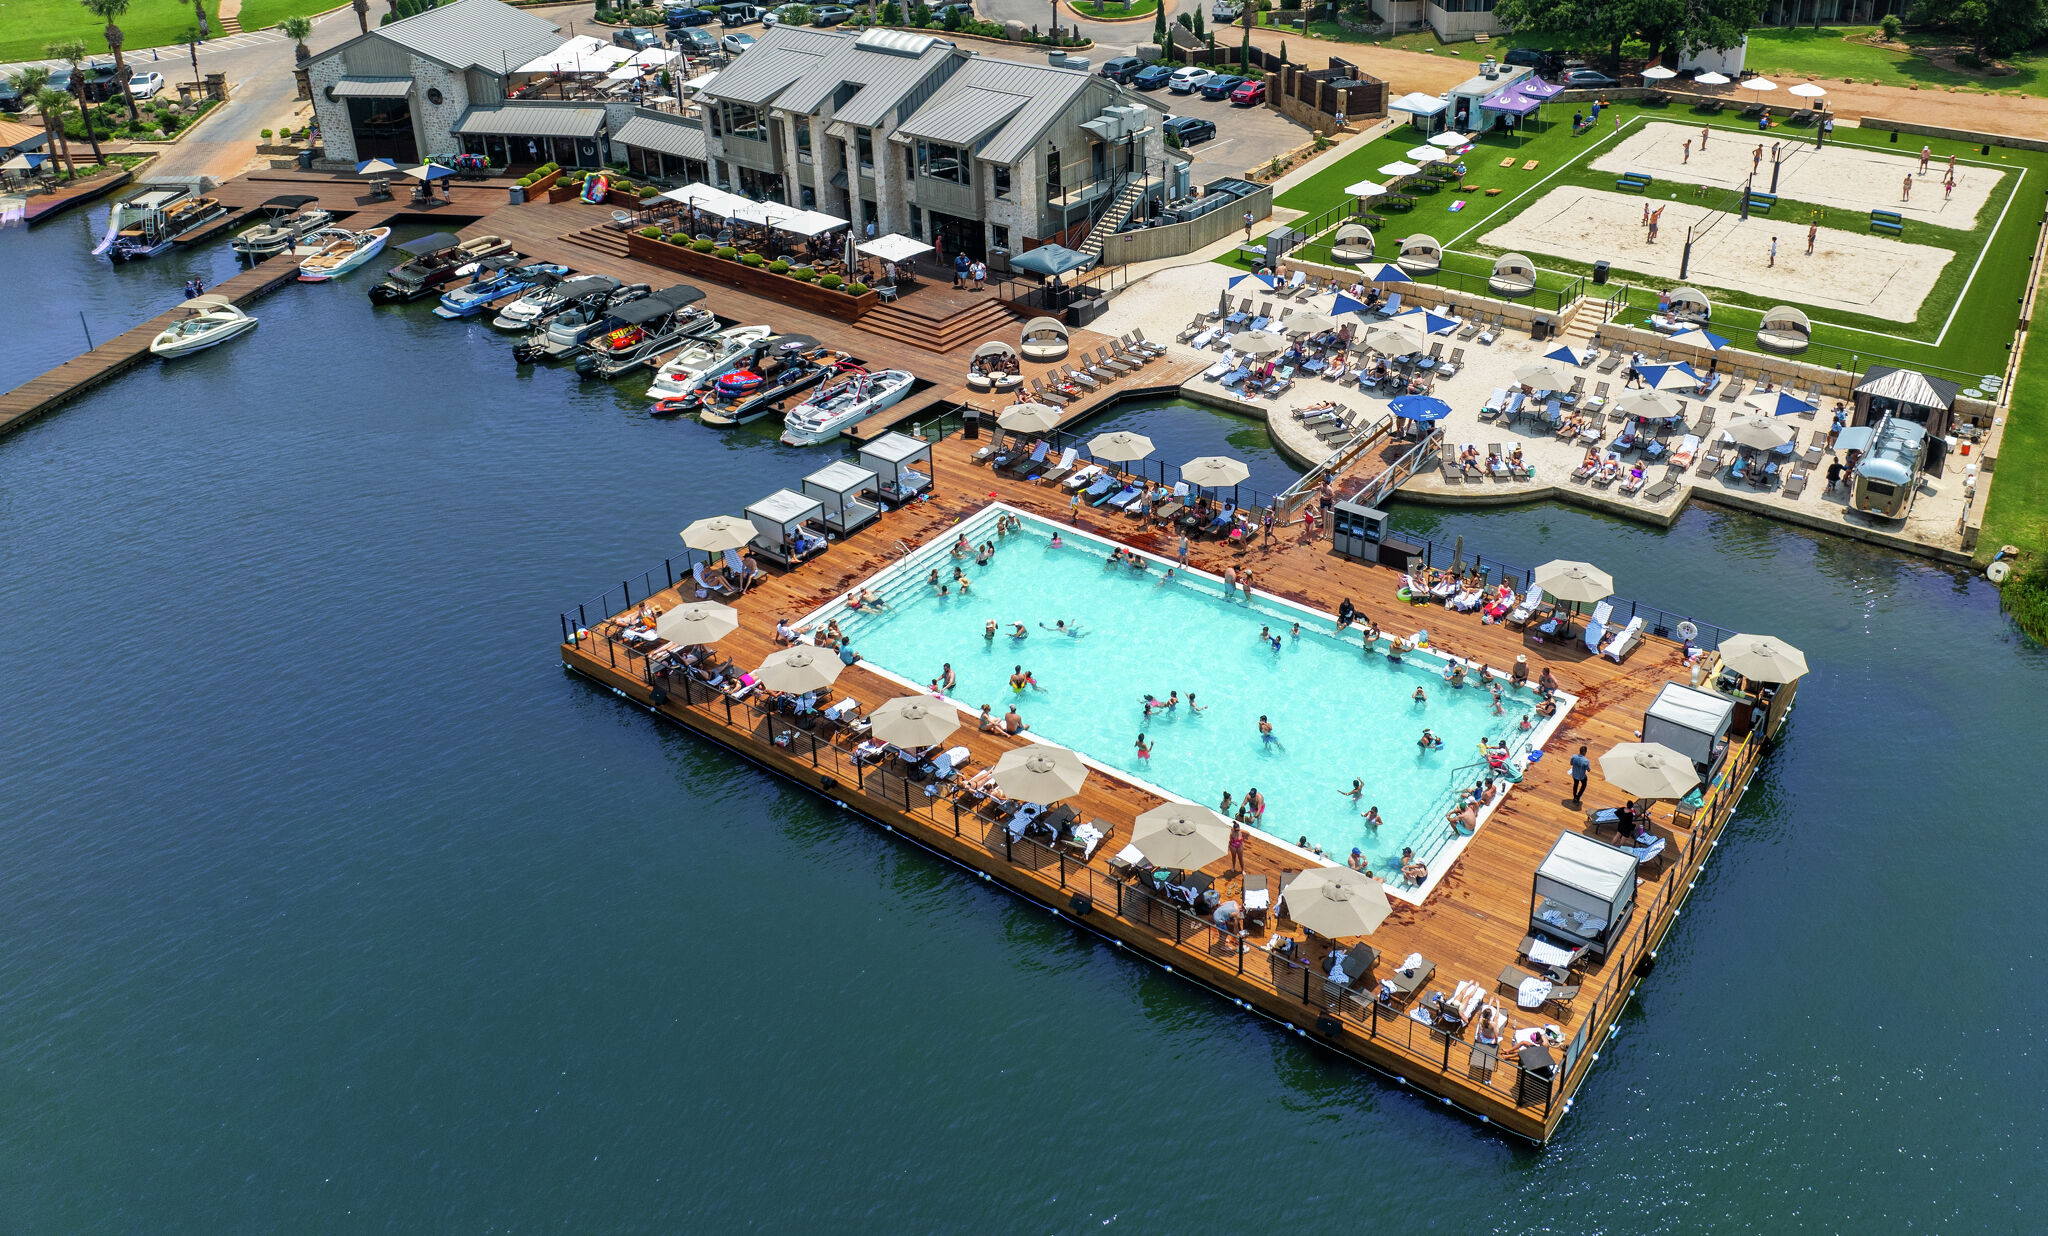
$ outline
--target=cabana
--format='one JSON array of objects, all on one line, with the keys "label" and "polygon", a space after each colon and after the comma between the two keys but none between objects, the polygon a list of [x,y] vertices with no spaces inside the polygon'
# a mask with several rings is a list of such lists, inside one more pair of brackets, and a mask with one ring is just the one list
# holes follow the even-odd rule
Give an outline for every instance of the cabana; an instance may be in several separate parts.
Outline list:
[{"label": "cabana", "polygon": [[1690,758],[1701,772],[1702,782],[1710,780],[1726,750],[1735,704],[1725,696],[1676,682],[1666,683],[1645,714],[1641,742],[1660,744]]},{"label": "cabana", "polygon": [[803,478],[802,495],[817,500],[823,511],[821,521],[827,530],[844,536],[877,517],[880,509],[861,499],[861,494],[878,490],[879,479],[873,471],[844,460],[839,460]]},{"label": "cabana", "polygon": [[825,551],[827,543],[825,536],[804,527],[809,521],[821,519],[824,512],[822,504],[813,497],[785,488],[776,491],[746,508],[744,513],[757,531],[750,545],[757,555],[790,568]]},{"label": "cabana", "polygon": [[1495,261],[1489,281],[1490,289],[1503,296],[1516,297],[1527,295],[1536,289],[1536,269],[1531,259],[1518,253],[1508,253]]},{"label": "cabana", "polygon": [[1390,113],[1397,112],[1407,114],[1412,125],[1423,134],[1433,134],[1444,129],[1450,104],[1445,98],[1417,92],[1404,95],[1388,104],[1387,109]]},{"label": "cabana", "polygon": [[1811,325],[1807,315],[1793,307],[1781,305],[1769,310],[1764,314],[1755,335],[1758,346],[1769,351],[1784,354],[1794,354],[1805,350],[1811,342]]},{"label": "cabana", "polygon": [[1426,275],[1435,273],[1442,267],[1442,247],[1433,237],[1418,233],[1401,240],[1396,262],[1401,269],[1411,275]]},{"label": "cabana", "polygon": [[1886,415],[1924,426],[1928,434],[1937,440],[1951,432],[1954,403],[1961,389],[1958,383],[1930,377],[1916,371],[1872,364],[1855,388],[1853,426],[1874,425]]},{"label": "cabana", "polygon": [[[899,432],[889,432],[860,447],[859,462],[862,467],[869,469],[879,478],[878,493],[883,500],[900,504],[916,496],[931,485],[932,454],[930,442]],[[917,466],[921,461],[924,468],[920,471]]]},{"label": "cabana", "polygon": [[1069,354],[1069,329],[1055,318],[1039,317],[1027,323],[1021,335],[1021,352],[1025,359],[1038,362],[1050,362],[1062,359]]},{"label": "cabana", "polygon": [[1681,287],[1671,291],[1663,300],[1663,312],[1675,319],[1706,323],[1711,320],[1712,306],[1706,295],[1693,287]]},{"label": "cabana", "polygon": [[1638,862],[1633,854],[1576,832],[1563,832],[1536,870],[1532,885],[1531,929],[1559,939],[1568,946],[1581,947],[1601,957],[1618,941],[1633,909]]},{"label": "cabana", "polygon": [[1008,372],[994,366],[986,373],[974,371],[977,362],[996,361],[1006,358],[1015,359],[1018,354],[1016,349],[1003,341],[990,341],[977,347],[970,358],[970,373],[967,380],[970,389],[981,391],[1008,391],[1019,387],[1023,381],[1021,374]]},{"label": "cabana", "polygon": [[1374,237],[1370,228],[1360,224],[1344,224],[1337,229],[1333,239],[1331,254],[1333,260],[1346,263],[1357,264],[1371,261],[1374,255]]}]

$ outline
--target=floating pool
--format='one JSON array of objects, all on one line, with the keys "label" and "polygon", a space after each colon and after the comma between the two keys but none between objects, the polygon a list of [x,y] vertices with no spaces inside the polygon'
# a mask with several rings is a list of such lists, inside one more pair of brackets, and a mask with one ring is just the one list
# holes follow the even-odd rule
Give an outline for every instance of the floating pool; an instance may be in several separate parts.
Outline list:
[{"label": "floating pool", "polygon": [[[1442,679],[1443,659],[1414,653],[1398,664],[1364,652],[1357,628],[1336,638],[1332,618],[1271,598],[1225,600],[1218,580],[1149,558],[1144,572],[1109,564],[1113,543],[995,505],[959,525],[971,543],[997,542],[997,554],[986,566],[950,557],[951,540],[930,545],[864,583],[890,602],[881,611],[853,612],[835,602],[808,621],[836,618],[870,666],[927,685],[950,663],[958,685],[947,695],[971,713],[988,703],[999,718],[1013,703],[1033,733],[1180,797],[1212,807],[1257,787],[1268,802],[1262,830],[1287,843],[1304,836],[1338,862],[1359,846],[1379,875],[1396,885],[1402,848],[1433,858],[1450,836],[1444,817],[1459,790],[1484,777],[1480,739],[1506,739],[1520,760],[1541,731],[1517,728],[1525,715],[1536,725],[1532,692],[1509,691],[1497,716],[1490,693],[1475,686],[1454,690]],[[971,590],[944,595],[925,581],[933,568],[950,583],[955,565],[966,573]],[[1181,705],[1145,718],[1143,697],[1175,693]],[[995,526],[1000,513],[1018,514],[1023,528],[998,539]],[[1039,685],[1014,692],[1009,679],[1020,665]],[[1443,748],[1423,751],[1416,742],[1425,726],[1443,740]],[[1384,823],[1375,831],[1361,813],[1376,805]],[[1260,715],[1270,719],[1275,741],[1261,740]],[[1354,777],[1365,783],[1361,802],[1347,796]],[[1280,637],[1278,649],[1260,639],[1262,628]],[[1152,749],[1148,759],[1137,753],[1141,733]],[[1001,626],[993,640],[984,634],[990,619]],[[1018,621],[1029,630],[1023,639],[1009,634]],[[1077,635],[1053,630],[1063,620]]]}]

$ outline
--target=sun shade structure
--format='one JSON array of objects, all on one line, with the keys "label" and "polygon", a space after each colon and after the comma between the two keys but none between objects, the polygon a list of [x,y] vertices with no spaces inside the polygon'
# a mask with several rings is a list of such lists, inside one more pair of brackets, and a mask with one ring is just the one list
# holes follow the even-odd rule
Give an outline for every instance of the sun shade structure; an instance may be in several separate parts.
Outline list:
[{"label": "sun shade structure", "polygon": [[1519,296],[1535,291],[1537,279],[1536,267],[1531,259],[1518,253],[1508,253],[1495,260],[1488,284],[1496,292],[1506,296]]},{"label": "sun shade structure", "polygon": [[680,533],[687,547],[707,553],[719,553],[726,550],[742,548],[750,542],[755,531],[752,521],[736,516],[720,515],[693,522]]},{"label": "sun shade structure", "polygon": [[1638,371],[1650,389],[1661,391],[1672,390],[1692,390],[1697,388],[1703,380],[1701,375],[1684,361],[1669,365],[1648,365],[1640,367]]},{"label": "sun shade structure", "polygon": [[1757,450],[1774,450],[1792,441],[1793,431],[1777,423],[1774,419],[1756,416],[1736,417],[1724,431],[1729,440],[1740,446]]},{"label": "sun shade structure", "polygon": [[1449,404],[1442,400],[1431,396],[1414,395],[1395,398],[1388,403],[1388,409],[1397,418],[1421,422],[1434,422],[1448,416],[1452,410]]},{"label": "sun shade structure", "polygon": [[1716,352],[1728,344],[1729,340],[1705,330],[1695,327],[1672,336],[1669,341],[1673,345],[1694,347]]},{"label": "sun shade structure", "polygon": [[1592,359],[1594,354],[1567,345],[1563,345],[1543,355],[1545,359],[1554,360],[1575,367],[1582,366]]},{"label": "sun shade structure", "polygon": [[1049,431],[1057,426],[1061,417],[1061,411],[1044,404],[1027,402],[1013,405],[1003,411],[998,418],[998,425],[1007,430],[1030,433],[1040,433]]},{"label": "sun shade structure", "polygon": [[1765,312],[1756,330],[1756,341],[1759,347],[1782,354],[1796,353],[1807,348],[1811,343],[1812,329],[1810,321],[1803,312],[1791,306],[1779,305]]},{"label": "sun shade structure", "polygon": [[756,682],[771,691],[799,694],[822,689],[831,685],[844,667],[837,656],[815,647],[800,645],[781,650],[769,656],[755,673]]},{"label": "sun shade structure", "polygon": [[1720,73],[1711,71],[1699,74],[1693,79],[1696,85],[1714,86],[1727,85],[1731,79]]},{"label": "sun shade structure", "polygon": [[1747,406],[1765,415],[1772,416],[1783,416],[1814,411],[1814,403],[1800,399],[1780,390],[1750,396],[1744,401]]},{"label": "sun shade structure", "polygon": [[1565,389],[1571,385],[1572,377],[1563,366],[1549,360],[1541,360],[1521,365],[1512,372],[1517,381],[1534,389],[1545,390]]},{"label": "sun shade structure", "polygon": [[1020,335],[1021,352],[1025,359],[1042,362],[1058,360],[1067,355],[1070,345],[1068,328],[1059,320],[1048,317],[1039,317],[1027,323]]},{"label": "sun shade structure", "polygon": [[1069,797],[1078,792],[1087,775],[1087,769],[1077,754],[1068,749],[1036,743],[1006,752],[993,769],[992,780],[1000,792],[1006,796],[1036,803],[1050,803]]},{"label": "sun shade structure", "polygon": [[1127,431],[1115,431],[1098,435],[1088,442],[1088,451],[1092,457],[1115,463],[1136,461],[1152,454],[1155,448],[1149,437]]},{"label": "sun shade structure", "polygon": [[1704,293],[1693,287],[1681,287],[1671,291],[1665,299],[1668,311],[1675,317],[1694,318],[1704,321],[1711,317],[1712,305]]},{"label": "sun shade structure", "polygon": [[454,175],[453,169],[433,164],[423,164],[418,166],[406,169],[405,174],[410,177],[424,181],[430,181]]},{"label": "sun shade structure", "polygon": [[1661,65],[1654,65],[1644,69],[1641,74],[1644,79],[1656,81],[1667,80],[1677,76],[1676,71]]},{"label": "sun shade structure", "polygon": [[1816,98],[1824,96],[1828,91],[1812,82],[1802,82],[1788,88],[1788,93],[1801,97],[1810,98]]},{"label": "sun shade structure", "polygon": [[1376,169],[1379,174],[1391,177],[1411,175],[1421,171],[1419,167],[1413,164],[1396,160],[1383,165]]},{"label": "sun shade structure", "polygon": [[1014,256],[1010,260],[1011,268],[1032,272],[1051,277],[1087,268],[1095,263],[1095,257],[1058,245],[1045,245]]},{"label": "sun shade structure", "polygon": [[1229,337],[1228,346],[1243,355],[1257,357],[1272,355],[1285,350],[1289,344],[1285,336],[1269,330],[1239,331]]},{"label": "sun shade structure", "polygon": [[1602,956],[1621,935],[1632,912],[1639,864],[1634,854],[1572,831],[1561,834],[1532,877],[1530,929],[1585,947]]},{"label": "sun shade structure", "polygon": [[1207,456],[1194,458],[1181,466],[1181,479],[1196,487],[1213,488],[1239,485],[1249,478],[1249,469],[1243,462],[1224,456]]},{"label": "sun shade structure", "polygon": [[1342,324],[1329,315],[1315,311],[1304,311],[1288,315],[1278,324],[1289,334],[1312,334],[1339,329]]},{"label": "sun shade structure", "polygon": [[1410,325],[1396,323],[1375,323],[1367,327],[1362,340],[1366,347],[1387,356],[1399,356],[1421,351],[1427,345],[1424,336]]},{"label": "sun shade structure", "polygon": [[1169,803],[1141,814],[1135,819],[1132,843],[1154,866],[1176,870],[1197,870],[1227,854],[1231,826],[1229,821],[1214,811],[1193,804]]},{"label": "sun shade structure", "polygon": [[1419,165],[1424,165],[1447,160],[1449,156],[1433,145],[1421,145],[1404,151],[1404,158]]},{"label": "sun shade structure", "polygon": [[1447,131],[1435,135],[1428,139],[1430,144],[1442,148],[1448,149],[1470,144],[1474,139],[1472,135],[1451,131]]},{"label": "sun shade structure", "polygon": [[1332,258],[1337,261],[1356,264],[1371,260],[1375,252],[1375,241],[1371,229],[1361,224],[1346,224],[1339,227],[1334,234],[1331,251]]},{"label": "sun shade structure", "polygon": [[1778,684],[1793,682],[1808,673],[1808,663],[1802,651],[1776,637],[1750,634],[1737,634],[1722,641],[1719,651],[1723,665],[1747,678],[1760,682]]},{"label": "sun shade structure", "polygon": [[1759,92],[1765,92],[1777,89],[1776,84],[1762,77],[1752,77],[1737,83],[1741,88]]},{"label": "sun shade structure", "polygon": [[709,644],[735,631],[740,626],[737,611],[719,602],[699,601],[684,604],[661,614],[656,623],[656,635],[678,645]]},{"label": "sun shade structure", "polygon": [[1683,754],[1698,766],[1711,769],[1719,755],[1725,754],[1725,740],[1733,724],[1734,701],[1728,697],[1680,683],[1666,683],[1645,713],[1641,741],[1659,744]]},{"label": "sun shade structure", "polygon": [[1433,273],[1442,267],[1442,245],[1429,235],[1418,233],[1404,238],[1400,243],[1397,259],[1400,268],[1412,275]]},{"label": "sun shade structure", "polygon": [[1670,420],[1679,417],[1681,413],[1674,403],[1658,392],[1651,390],[1635,390],[1627,393],[1614,401],[1613,410],[1624,417],[1657,420]]},{"label": "sun shade structure", "polygon": [[959,728],[959,714],[954,708],[925,696],[908,696],[891,699],[874,710],[869,717],[873,736],[883,742],[907,748],[931,746],[944,740]]},{"label": "sun shade structure", "polygon": [[1614,593],[1612,576],[1588,563],[1570,560],[1553,560],[1536,568],[1532,575],[1533,585],[1559,600],[1575,603],[1599,602]]},{"label": "sun shade structure", "polygon": [[1369,181],[1360,181],[1345,188],[1344,192],[1349,196],[1370,197],[1381,195],[1387,191],[1381,182]]},{"label": "sun shade structure", "polygon": [[1388,264],[1383,264],[1377,272],[1371,277],[1371,281],[1377,283],[1396,283],[1415,282],[1412,278],[1396,265]]},{"label": "sun shade structure", "polygon": [[889,233],[857,246],[859,252],[886,262],[900,263],[934,250],[930,244],[896,233]]},{"label": "sun shade structure", "polygon": [[1264,288],[1270,290],[1275,286],[1274,280],[1264,274],[1254,273],[1236,275],[1226,281],[1226,288],[1235,289],[1241,284],[1247,281],[1252,281]]},{"label": "sun shade structure", "polygon": [[1609,785],[1636,798],[1664,800],[1681,798],[1699,784],[1699,776],[1693,761],[1683,753],[1658,743],[1620,743],[1599,758],[1602,777]]},{"label": "sun shade structure", "polygon": [[1392,912],[1381,882],[1345,867],[1325,867],[1306,870],[1288,885],[1283,895],[1288,919],[1325,938],[1343,938],[1367,935],[1376,930]]}]

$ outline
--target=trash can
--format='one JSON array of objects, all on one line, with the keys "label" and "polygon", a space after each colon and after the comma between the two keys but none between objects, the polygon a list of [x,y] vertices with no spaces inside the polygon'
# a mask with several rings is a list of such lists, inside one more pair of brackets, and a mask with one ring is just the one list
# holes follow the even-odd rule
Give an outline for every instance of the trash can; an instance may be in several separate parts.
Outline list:
[{"label": "trash can", "polygon": [[1610,267],[1609,260],[1599,260],[1593,266],[1593,282],[1597,285],[1603,285],[1608,282]]},{"label": "trash can", "polygon": [[1545,316],[1538,315],[1533,320],[1530,328],[1532,341],[1541,342],[1550,338],[1554,327],[1553,321]]}]

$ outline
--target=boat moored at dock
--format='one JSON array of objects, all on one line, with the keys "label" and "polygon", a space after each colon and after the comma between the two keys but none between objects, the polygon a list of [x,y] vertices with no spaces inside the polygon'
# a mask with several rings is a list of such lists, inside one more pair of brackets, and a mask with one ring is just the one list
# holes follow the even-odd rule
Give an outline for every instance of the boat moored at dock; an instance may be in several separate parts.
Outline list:
[{"label": "boat moored at dock", "polygon": [[568,266],[549,263],[533,263],[511,267],[502,259],[494,258],[480,264],[470,283],[445,293],[434,311],[437,316],[453,319],[469,317],[484,311],[491,303],[525,291],[539,283],[556,281],[570,273]]},{"label": "boat moored at dock", "polygon": [[857,367],[821,388],[810,399],[787,414],[781,440],[784,445],[797,446],[817,444],[840,434],[842,430],[896,404],[910,392],[916,381],[915,375],[906,370],[884,370],[873,374]]},{"label": "boat moored at dock", "polygon": [[586,275],[568,279],[543,281],[501,309],[492,320],[492,327],[508,330],[531,330],[589,296],[606,296],[623,286],[617,278],[604,275]]},{"label": "boat moored at dock", "polygon": [[319,251],[301,262],[298,277],[301,281],[317,282],[333,280],[367,263],[382,251],[392,231],[391,227],[377,227],[358,232],[351,232],[340,229],[329,229],[334,235]]},{"label": "boat moored at dock", "polygon": [[734,368],[701,391],[697,409],[702,423],[720,427],[744,424],[775,412],[782,401],[855,364],[847,355],[822,347],[814,337],[792,333],[758,343],[747,363]]},{"label": "boat moored at dock", "polygon": [[701,390],[705,385],[752,356],[755,345],[775,335],[772,327],[762,324],[731,328],[691,343],[667,359],[660,367],[648,393],[657,399],[654,415],[666,415],[685,410],[681,401]]},{"label": "boat moored at dock", "polygon": [[209,294],[192,298],[182,303],[179,309],[189,311],[188,316],[160,332],[149,345],[150,352],[165,359],[173,359],[217,346],[254,329],[259,323],[227,297]]},{"label": "boat moored at dock", "polygon": [[661,354],[686,338],[708,335],[718,329],[717,319],[697,303],[703,299],[702,291],[690,285],[678,284],[612,310],[607,317],[618,325],[591,335],[576,362],[576,371],[582,377],[608,380],[656,362]]},{"label": "boat moored at dock", "polygon": [[267,221],[239,234],[230,244],[231,249],[242,256],[259,259],[287,251],[304,239],[329,227],[334,219],[331,212],[321,208],[306,209],[318,199],[310,195],[284,195],[270,200],[258,208],[268,213]]},{"label": "boat moored at dock", "polygon": [[409,260],[388,272],[386,278],[370,290],[370,298],[376,303],[405,303],[431,294],[462,275],[464,267],[487,258],[511,253],[511,246],[503,237],[486,235],[464,241],[452,233],[440,232],[398,246],[399,250],[410,255]]}]

